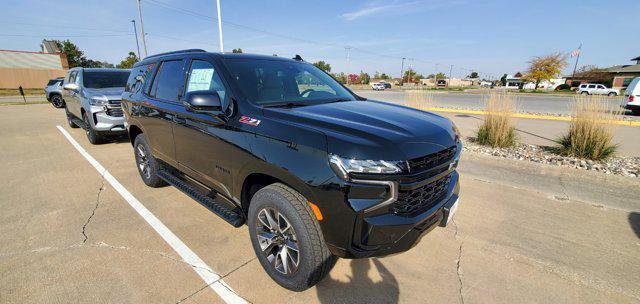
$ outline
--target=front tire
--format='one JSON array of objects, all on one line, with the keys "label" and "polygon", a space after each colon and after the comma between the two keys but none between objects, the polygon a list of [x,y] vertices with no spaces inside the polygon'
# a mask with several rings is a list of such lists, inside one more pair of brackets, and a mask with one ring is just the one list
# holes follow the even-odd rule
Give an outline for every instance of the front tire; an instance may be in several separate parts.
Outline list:
[{"label": "front tire", "polygon": [[134,141],[134,151],[137,168],[144,183],[148,186],[155,188],[165,186],[167,183],[158,176],[158,172],[161,168],[161,164],[153,156],[149,145],[144,134],[139,134]]},{"label": "front tire", "polygon": [[85,129],[87,136],[88,139],[91,144],[97,145],[103,143],[104,140],[102,135],[97,131],[92,128],[89,120],[88,115],[85,111],[83,114],[83,120],[85,124]]},{"label": "front tire", "polygon": [[293,291],[303,291],[315,285],[326,276],[336,263],[337,259],[329,250],[325,243],[319,224],[306,200],[301,194],[281,183],[275,183],[261,189],[251,199],[248,215],[249,232],[254,250],[263,268],[274,281],[283,287]]}]

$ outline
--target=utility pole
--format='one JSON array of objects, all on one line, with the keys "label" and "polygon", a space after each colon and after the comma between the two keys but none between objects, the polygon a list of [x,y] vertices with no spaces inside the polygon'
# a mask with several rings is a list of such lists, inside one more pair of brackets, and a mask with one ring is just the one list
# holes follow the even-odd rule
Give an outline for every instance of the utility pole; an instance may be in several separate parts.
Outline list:
[{"label": "utility pole", "polygon": [[221,53],[224,52],[223,39],[222,24],[221,13],[220,0],[217,0],[217,9],[218,25],[219,39],[220,51]]},{"label": "utility pole", "polygon": [[437,82],[438,66],[441,64],[437,63],[435,64],[434,81],[434,88],[437,88],[438,84],[437,86]]},{"label": "utility pole", "polygon": [[346,80],[348,86],[350,82],[349,72],[350,56],[350,52],[351,48],[350,46],[346,46],[345,49],[347,53],[347,63],[346,68],[347,74],[347,78]]},{"label": "utility pole", "polygon": [[449,78],[447,84],[447,88],[449,88],[451,80],[452,74],[453,65],[450,65],[450,69]]},{"label": "utility pole", "polygon": [[136,39],[137,53],[139,59],[141,58],[140,55],[140,49],[138,39],[137,29],[136,26],[135,19],[130,21],[133,23],[134,34]]},{"label": "utility pole", "polygon": [[400,84],[402,85],[403,80],[404,66],[404,62],[406,58],[404,56],[402,59],[401,67],[400,80]]},{"label": "utility pole", "polygon": [[141,9],[141,0],[137,0],[139,14],[141,31],[143,43],[143,47],[145,56],[146,58],[148,55],[146,40],[146,37],[143,25],[143,21]]}]

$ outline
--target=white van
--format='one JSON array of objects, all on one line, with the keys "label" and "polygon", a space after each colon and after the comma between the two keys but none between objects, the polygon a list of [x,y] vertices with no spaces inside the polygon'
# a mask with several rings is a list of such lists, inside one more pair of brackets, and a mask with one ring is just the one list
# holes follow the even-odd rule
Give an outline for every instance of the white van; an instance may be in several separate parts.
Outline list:
[{"label": "white van", "polygon": [[636,77],[628,86],[624,94],[625,98],[625,108],[631,110],[634,115],[640,115],[640,77]]}]

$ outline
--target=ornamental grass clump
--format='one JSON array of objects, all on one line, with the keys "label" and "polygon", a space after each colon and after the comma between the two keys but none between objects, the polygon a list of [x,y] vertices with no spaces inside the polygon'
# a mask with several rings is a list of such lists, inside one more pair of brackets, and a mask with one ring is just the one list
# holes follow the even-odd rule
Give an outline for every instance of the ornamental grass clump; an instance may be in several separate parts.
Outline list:
[{"label": "ornamental grass clump", "polygon": [[622,119],[622,110],[617,108],[612,108],[605,98],[598,96],[575,96],[572,106],[572,117],[568,132],[559,139],[560,146],[559,150],[561,154],[569,156],[594,160],[602,160],[614,155],[618,146],[612,142],[617,126],[616,122]]},{"label": "ornamental grass clump", "polygon": [[422,90],[409,90],[405,92],[405,104],[406,106],[421,110],[426,110],[432,107],[433,93],[428,91]]},{"label": "ornamental grass clump", "polygon": [[486,113],[483,124],[479,128],[476,134],[476,141],[480,144],[493,147],[511,147],[515,145],[516,141],[515,129],[513,126],[511,117],[515,112],[515,102],[513,96],[506,93],[500,93],[492,92],[484,96],[485,109]]}]

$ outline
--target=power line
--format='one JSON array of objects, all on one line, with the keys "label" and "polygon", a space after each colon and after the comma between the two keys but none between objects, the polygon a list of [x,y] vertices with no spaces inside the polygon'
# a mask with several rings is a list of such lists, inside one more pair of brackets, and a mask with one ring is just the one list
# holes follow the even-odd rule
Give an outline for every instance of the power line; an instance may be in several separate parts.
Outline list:
[{"label": "power line", "polygon": [[129,33],[129,31],[123,30],[107,29],[103,29],[88,27],[81,27],[69,25],[64,25],[42,24],[32,23],[16,22],[12,22],[0,21],[0,23],[5,24],[23,25],[30,26],[34,26],[52,28],[66,28],[80,30],[97,31],[116,32],[125,33]]},{"label": "power line", "polygon": [[85,35],[79,34],[81,35],[59,35],[37,34],[38,35],[30,34],[0,34],[0,36],[11,37],[34,37],[65,38],[75,38],[86,37],[90,38],[97,37],[112,37],[125,36],[129,36],[134,35],[130,33],[128,34],[101,34]]}]

